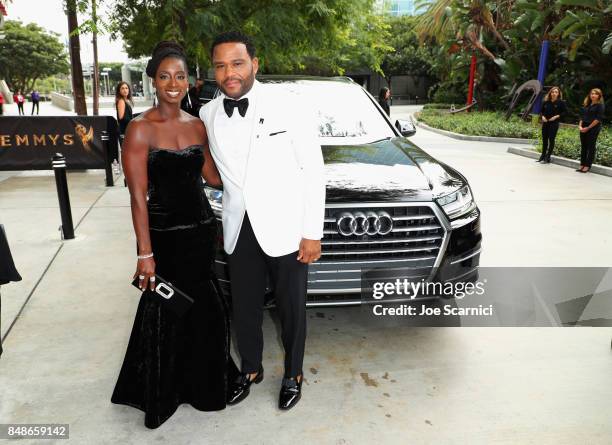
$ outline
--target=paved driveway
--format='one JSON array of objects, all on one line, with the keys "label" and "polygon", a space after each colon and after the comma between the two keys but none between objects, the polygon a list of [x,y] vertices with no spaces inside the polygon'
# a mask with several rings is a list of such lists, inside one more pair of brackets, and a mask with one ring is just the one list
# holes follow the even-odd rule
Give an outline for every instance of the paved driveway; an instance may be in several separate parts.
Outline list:
[{"label": "paved driveway", "polygon": [[[245,402],[218,413],[201,413],[185,405],[157,431],[145,430],[141,411],[111,404],[109,400],[125,350],[139,295],[128,283],[134,268],[134,244],[126,190],[120,186],[104,189],[102,174],[74,173],[69,180],[73,194],[75,221],[80,221],[75,240],[60,244],[56,229],[59,224],[52,177],[13,176],[0,183],[0,221],[5,223],[25,282],[2,287],[4,331],[31,292],[31,297],[4,343],[5,351],[0,361],[0,423],[68,423],[73,444],[295,444],[443,443],[448,444],[611,444],[612,356],[610,349],[611,328],[420,328],[401,326],[366,326],[359,323],[359,308],[309,309],[304,396],[296,410],[280,413],[275,406],[281,376],[282,353],[274,311],[266,312],[264,324],[266,378]],[[468,176],[483,213],[484,265],[611,265],[610,235],[612,179],[589,174],[582,175],[556,165],[540,166],[527,159],[505,153],[506,145],[457,141],[418,129],[414,141]]]},{"label": "paved driveway", "polygon": [[[533,160],[506,152],[509,145],[520,146],[519,144],[461,141],[418,128],[411,140],[435,157],[457,169],[467,177],[482,213],[483,251],[481,258],[481,266],[612,266],[612,178],[594,174],[580,174],[570,168],[553,164],[541,165]],[[397,107],[393,117],[403,117],[414,111],[415,107]]]}]

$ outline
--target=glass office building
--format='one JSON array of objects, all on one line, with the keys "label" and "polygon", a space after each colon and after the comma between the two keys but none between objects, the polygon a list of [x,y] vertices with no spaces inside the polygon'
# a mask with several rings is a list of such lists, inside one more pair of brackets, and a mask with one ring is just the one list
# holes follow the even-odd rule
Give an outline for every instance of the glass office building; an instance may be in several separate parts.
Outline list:
[{"label": "glass office building", "polygon": [[380,12],[388,14],[392,16],[413,15],[415,14],[415,0],[377,0],[377,7]]}]

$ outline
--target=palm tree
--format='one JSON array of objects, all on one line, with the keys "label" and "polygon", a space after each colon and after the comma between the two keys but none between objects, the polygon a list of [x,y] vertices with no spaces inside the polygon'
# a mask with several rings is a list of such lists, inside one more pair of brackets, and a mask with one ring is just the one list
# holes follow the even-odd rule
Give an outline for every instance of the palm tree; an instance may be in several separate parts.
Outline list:
[{"label": "palm tree", "polygon": [[75,109],[76,115],[87,115],[87,111],[83,76],[82,71],[82,66],[80,54],[80,42],[78,30],[77,5],[76,0],[66,0],[65,4],[68,21],[68,25],[70,44],[71,76]]},{"label": "palm tree", "polygon": [[495,2],[484,0],[472,0],[468,2],[453,0],[437,0],[433,1],[421,0],[417,2],[417,9],[424,11],[416,28],[417,33],[421,40],[431,38],[440,42],[448,42],[449,39],[471,50],[479,51],[492,61],[497,57],[483,44],[483,35],[488,34],[505,49],[509,49],[509,45],[499,31],[498,26],[508,23],[514,1],[510,0]]}]

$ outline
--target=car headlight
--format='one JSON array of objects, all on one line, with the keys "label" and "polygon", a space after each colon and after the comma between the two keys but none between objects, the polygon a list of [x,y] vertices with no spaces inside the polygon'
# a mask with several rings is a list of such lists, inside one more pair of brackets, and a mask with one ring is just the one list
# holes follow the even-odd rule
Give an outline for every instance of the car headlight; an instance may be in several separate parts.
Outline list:
[{"label": "car headlight", "polygon": [[439,198],[436,200],[449,218],[452,219],[459,217],[473,210],[476,206],[472,196],[471,191],[468,185],[466,185],[454,192]]},{"label": "car headlight", "polygon": [[212,209],[216,216],[221,217],[222,211],[222,203],[223,191],[212,188],[205,186],[204,189],[206,197],[210,204]]}]

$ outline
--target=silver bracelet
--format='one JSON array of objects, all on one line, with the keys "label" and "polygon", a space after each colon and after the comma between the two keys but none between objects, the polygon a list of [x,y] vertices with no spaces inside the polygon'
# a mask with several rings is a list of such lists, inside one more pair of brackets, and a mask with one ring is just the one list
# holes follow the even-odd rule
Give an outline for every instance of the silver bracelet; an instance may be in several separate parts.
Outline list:
[{"label": "silver bracelet", "polygon": [[151,253],[142,255],[137,255],[137,258],[140,259],[145,259],[152,258],[154,255],[152,251]]}]

